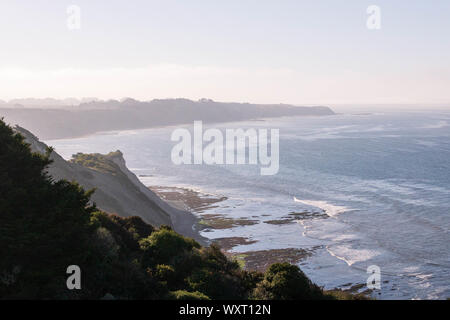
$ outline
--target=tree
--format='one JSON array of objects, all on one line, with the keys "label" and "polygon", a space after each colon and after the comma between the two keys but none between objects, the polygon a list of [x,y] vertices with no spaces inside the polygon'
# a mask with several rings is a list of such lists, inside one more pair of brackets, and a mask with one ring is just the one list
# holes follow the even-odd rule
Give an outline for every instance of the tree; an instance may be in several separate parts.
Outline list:
[{"label": "tree", "polygon": [[25,297],[53,297],[56,293],[66,292],[66,267],[75,264],[80,266],[88,260],[89,249],[87,251],[90,215],[96,208],[89,205],[90,192],[84,191],[78,184],[65,181],[54,182],[45,172],[45,168],[51,163],[48,150],[47,155],[32,153],[21,135],[17,134],[1,120],[0,122],[0,257],[0,275],[9,279],[8,283],[0,282],[0,296]]},{"label": "tree", "polygon": [[254,292],[254,297],[257,299],[274,300],[297,300],[320,299],[324,297],[321,289],[310,281],[306,276],[297,266],[286,263],[275,263],[265,272],[264,279],[257,286]]}]

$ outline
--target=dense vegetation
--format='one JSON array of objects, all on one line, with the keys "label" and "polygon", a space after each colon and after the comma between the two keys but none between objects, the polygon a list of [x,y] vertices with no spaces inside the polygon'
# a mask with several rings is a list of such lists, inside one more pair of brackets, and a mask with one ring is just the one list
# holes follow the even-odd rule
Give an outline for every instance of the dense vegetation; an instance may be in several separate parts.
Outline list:
[{"label": "dense vegetation", "polygon": [[[228,260],[217,246],[201,247],[196,241],[181,236],[168,227],[154,228],[137,217],[122,218],[102,212],[89,202],[91,192],[85,192],[76,182],[54,181],[46,174],[45,169],[50,163],[48,156],[32,153],[21,135],[15,134],[11,128],[0,120],[0,298],[7,299],[25,298],[30,299],[98,299],[105,298],[134,299],[321,299],[329,297],[302,273],[298,267],[287,264],[273,264],[265,274],[242,270],[237,262]],[[79,265],[82,271],[82,290],[68,290],[66,284],[66,268],[70,265]]]}]

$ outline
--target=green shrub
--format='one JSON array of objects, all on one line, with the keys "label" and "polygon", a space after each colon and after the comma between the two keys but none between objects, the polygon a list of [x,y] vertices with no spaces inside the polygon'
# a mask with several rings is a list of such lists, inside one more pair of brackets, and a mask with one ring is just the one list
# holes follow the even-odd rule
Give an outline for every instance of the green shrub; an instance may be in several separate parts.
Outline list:
[{"label": "green shrub", "polygon": [[200,248],[200,245],[194,240],[178,234],[168,227],[162,227],[157,231],[153,232],[150,236],[139,241],[140,247],[144,254],[143,261],[144,265],[150,267],[159,264],[164,264],[173,265],[177,264],[178,260],[184,253],[193,249],[194,248]]},{"label": "green shrub", "polygon": [[257,284],[257,286],[254,292],[254,297],[257,299],[274,300],[297,300],[320,299],[324,298],[322,291],[317,285],[313,284],[297,266],[286,263],[278,263],[271,265],[265,273],[263,281]]},{"label": "green shrub", "polygon": [[196,291],[194,292],[190,292],[183,290],[179,290],[172,292],[171,295],[172,298],[178,300],[210,300],[209,297],[200,292]]},{"label": "green shrub", "polygon": [[176,279],[176,273],[173,267],[168,265],[167,265],[160,264],[156,266],[155,275],[158,280],[164,283],[170,287],[175,283]]}]

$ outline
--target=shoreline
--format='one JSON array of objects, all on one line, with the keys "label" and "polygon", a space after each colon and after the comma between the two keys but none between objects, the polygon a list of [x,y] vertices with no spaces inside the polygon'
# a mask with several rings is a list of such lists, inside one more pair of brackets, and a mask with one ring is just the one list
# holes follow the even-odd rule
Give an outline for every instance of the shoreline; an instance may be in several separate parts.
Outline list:
[{"label": "shoreline", "polygon": [[[149,126],[133,128],[114,129],[108,130],[102,130],[98,131],[88,132],[81,134],[70,135],[58,137],[52,137],[46,138],[45,136],[41,139],[47,143],[49,141],[66,140],[88,138],[93,136],[100,135],[109,135],[121,132],[134,131],[169,128],[172,127],[176,128],[183,127],[187,127],[192,125],[193,121],[191,122],[184,122],[172,124],[160,124]],[[229,123],[244,122],[264,122],[272,120],[282,119],[289,118],[289,119],[298,117],[302,118],[309,117],[325,117],[329,116],[340,115],[337,113],[332,114],[320,115],[287,115],[267,117],[263,117],[247,119],[242,119],[222,121],[203,121],[204,124],[211,125],[219,124],[222,125]]]},{"label": "shoreline", "polygon": [[[302,264],[318,250],[320,250],[322,246],[315,246],[309,249],[291,248],[266,249],[243,251],[233,251],[234,248],[254,244],[260,241],[243,236],[235,236],[210,239],[201,235],[202,231],[227,229],[259,223],[260,221],[249,219],[234,219],[212,212],[215,208],[219,207],[219,203],[226,201],[228,197],[219,197],[193,190],[187,187],[151,185],[147,187],[159,197],[173,207],[180,210],[180,215],[173,223],[175,230],[181,234],[195,239],[202,245],[218,245],[223,253],[230,259],[235,260],[244,270],[251,271],[265,272],[268,267],[274,263],[286,262],[297,265]],[[292,212],[282,219],[265,221],[261,223],[279,224],[290,223],[313,218],[324,219],[326,214],[318,212],[300,211],[302,212]],[[350,282],[340,286],[330,288],[327,290],[345,294],[361,294],[366,297],[372,297],[373,290],[367,289],[365,283]]]},{"label": "shoreline", "polygon": [[232,218],[219,214],[214,213],[214,208],[219,207],[219,203],[227,200],[229,198],[209,195],[184,187],[153,185],[147,187],[159,197],[173,207],[183,212],[181,217],[175,217],[173,224],[176,231],[186,236],[192,237],[197,240],[200,239],[201,244],[215,244],[219,246],[224,254],[235,261],[245,269],[251,271],[259,271],[264,272],[271,264],[279,262],[287,262],[296,264],[311,256],[315,249],[283,248],[278,249],[256,250],[252,250],[240,252],[234,252],[232,248],[253,244],[259,242],[248,237],[227,237],[212,239],[207,238],[200,234],[202,231],[230,229],[241,226],[247,226],[260,223],[261,221],[247,218]]}]

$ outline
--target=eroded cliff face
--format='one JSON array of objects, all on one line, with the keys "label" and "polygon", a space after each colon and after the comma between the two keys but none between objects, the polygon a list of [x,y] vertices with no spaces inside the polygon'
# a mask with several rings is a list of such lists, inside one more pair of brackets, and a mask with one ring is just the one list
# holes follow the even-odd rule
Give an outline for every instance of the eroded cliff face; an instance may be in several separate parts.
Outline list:
[{"label": "eroded cliff face", "polygon": [[[87,190],[96,189],[91,198],[98,208],[109,213],[114,213],[123,217],[138,216],[148,223],[155,226],[166,225],[173,226],[171,215],[179,215],[180,211],[171,207],[150,190],[142,184],[139,180],[126,166],[125,159],[120,151],[112,152],[106,155],[96,154],[85,155],[79,154],[71,161],[64,160],[60,155],[53,151],[50,156],[53,162],[48,169],[48,173],[56,180],[65,179],[71,181],[76,181]],[[26,140],[31,146],[32,151],[44,154],[47,149],[47,145],[39,141],[39,139],[27,130],[17,126],[15,130],[24,136]]]}]

